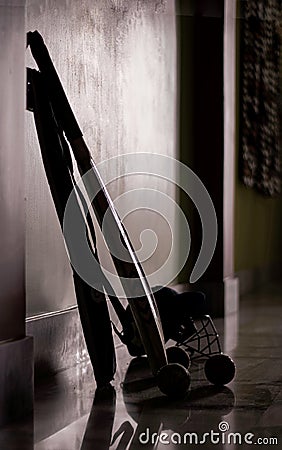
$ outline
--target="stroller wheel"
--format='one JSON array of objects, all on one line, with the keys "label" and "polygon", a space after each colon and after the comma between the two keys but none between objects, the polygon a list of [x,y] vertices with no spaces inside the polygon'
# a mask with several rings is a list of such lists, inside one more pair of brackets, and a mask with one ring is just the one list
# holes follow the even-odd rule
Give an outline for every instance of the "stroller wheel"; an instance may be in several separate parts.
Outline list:
[{"label": "stroller wheel", "polygon": [[162,393],[163,393],[169,397],[177,399],[178,398],[184,397],[188,390],[190,385],[190,375],[187,369],[183,366],[177,363],[169,363],[161,368],[158,372],[156,378],[158,386]]},{"label": "stroller wheel", "polygon": [[213,356],[212,356],[206,361],[204,369],[207,380],[213,384],[221,386],[227,384],[233,380],[235,373],[235,365],[232,359],[228,355],[224,354],[218,354]]},{"label": "stroller wheel", "polygon": [[187,352],[183,349],[179,347],[173,346],[166,348],[166,350],[167,358],[169,363],[177,363],[183,366],[187,369],[189,369],[191,361],[189,356]]}]

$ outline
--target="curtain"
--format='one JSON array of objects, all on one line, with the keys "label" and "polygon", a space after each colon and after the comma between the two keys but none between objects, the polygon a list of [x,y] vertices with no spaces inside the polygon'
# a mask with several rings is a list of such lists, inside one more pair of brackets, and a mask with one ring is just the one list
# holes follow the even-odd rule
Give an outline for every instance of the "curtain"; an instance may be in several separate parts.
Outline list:
[{"label": "curtain", "polygon": [[243,12],[242,29],[241,68],[241,135],[240,158],[240,178],[246,186],[255,188],[261,193],[268,196],[274,196],[280,193],[281,187],[280,142],[280,126],[281,122],[280,109],[280,33],[281,0],[247,0],[242,3]]}]

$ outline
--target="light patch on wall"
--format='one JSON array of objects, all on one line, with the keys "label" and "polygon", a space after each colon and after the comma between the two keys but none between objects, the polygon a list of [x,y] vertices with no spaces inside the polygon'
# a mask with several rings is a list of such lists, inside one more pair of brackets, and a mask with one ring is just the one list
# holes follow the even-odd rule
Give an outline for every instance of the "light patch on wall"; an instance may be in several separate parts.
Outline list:
[{"label": "light patch on wall", "polygon": [[[135,0],[105,2],[101,0],[62,1],[48,0],[28,0],[27,5],[27,30],[38,29],[44,38],[95,161],[99,162],[123,153],[148,152],[148,169],[150,165],[150,152],[176,157],[176,37],[174,0],[163,2],[150,0],[142,2]],[[61,234],[44,173],[32,119],[27,112],[26,161],[27,197],[27,303],[28,315],[62,309],[75,304],[71,273]],[[114,197],[134,187],[152,187],[174,198],[174,187],[165,181],[144,176],[120,179],[109,188]],[[143,213],[141,218],[133,215],[128,222],[129,232],[135,242],[139,240],[140,228],[160,229],[163,235],[164,255],[170,240],[166,238],[167,229],[158,221],[157,215]],[[151,271],[157,264],[153,256],[146,263]],[[28,66],[35,66],[28,54],[27,60]]]}]

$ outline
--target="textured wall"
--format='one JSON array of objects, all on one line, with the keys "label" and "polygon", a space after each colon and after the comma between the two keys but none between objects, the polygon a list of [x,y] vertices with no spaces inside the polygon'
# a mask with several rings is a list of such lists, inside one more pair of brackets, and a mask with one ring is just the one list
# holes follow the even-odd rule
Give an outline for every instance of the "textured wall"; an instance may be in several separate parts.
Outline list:
[{"label": "textured wall", "polygon": [[[176,40],[174,0],[81,0],[28,0],[27,5],[27,30],[40,30],[49,49],[75,113],[83,130],[85,138],[97,162],[119,154],[131,152],[148,152],[148,168],[150,168],[150,152],[176,156]],[[32,115],[26,112],[27,132],[26,144],[27,152],[26,174],[27,182],[27,303],[29,316],[42,312],[58,310],[75,303],[70,270],[61,235],[48,189],[39,153]],[[169,231],[156,215],[143,211],[128,217],[127,224],[132,239],[137,245],[140,231],[145,228],[156,228],[161,234],[162,242],[154,256],[145,263],[145,270],[153,271],[159,264],[160,258],[168,253],[170,244]],[[135,179],[120,179],[110,191],[116,194],[121,193],[132,187],[148,185],[148,177],[140,176]],[[150,180],[150,186],[174,196],[174,188],[159,180]],[[29,66],[35,66],[29,54],[27,60]]]},{"label": "textured wall", "polygon": [[235,231],[234,242],[235,256],[234,254],[236,272],[260,268],[262,269],[271,267],[274,264],[281,263],[282,245],[282,236],[281,232],[282,220],[282,199],[281,194],[275,198],[267,198],[252,189],[246,188],[239,180],[238,172],[239,148],[239,131],[240,123],[239,119],[240,105],[239,99],[241,86],[240,83],[240,41],[241,37],[240,22],[238,19],[237,24],[237,53],[236,57],[237,71],[237,102],[236,121],[237,125],[236,130],[237,147],[236,164],[235,205]]},{"label": "textured wall", "polygon": [[17,6],[13,6],[14,1],[2,0],[0,6],[0,118],[0,229],[0,340],[24,336],[25,297],[24,288],[24,157],[24,104],[25,100],[24,71],[24,2],[17,1]]}]

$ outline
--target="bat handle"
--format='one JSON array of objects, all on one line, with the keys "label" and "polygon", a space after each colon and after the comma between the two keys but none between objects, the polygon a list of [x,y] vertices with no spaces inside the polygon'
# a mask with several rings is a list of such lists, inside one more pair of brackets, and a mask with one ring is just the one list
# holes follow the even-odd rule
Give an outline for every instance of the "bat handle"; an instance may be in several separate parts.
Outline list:
[{"label": "bat handle", "polygon": [[79,170],[81,174],[82,175],[88,171],[91,167],[91,155],[85,142],[83,138],[84,137],[79,137],[75,139],[73,139],[70,143],[71,147],[73,151],[74,156],[79,168]]}]

